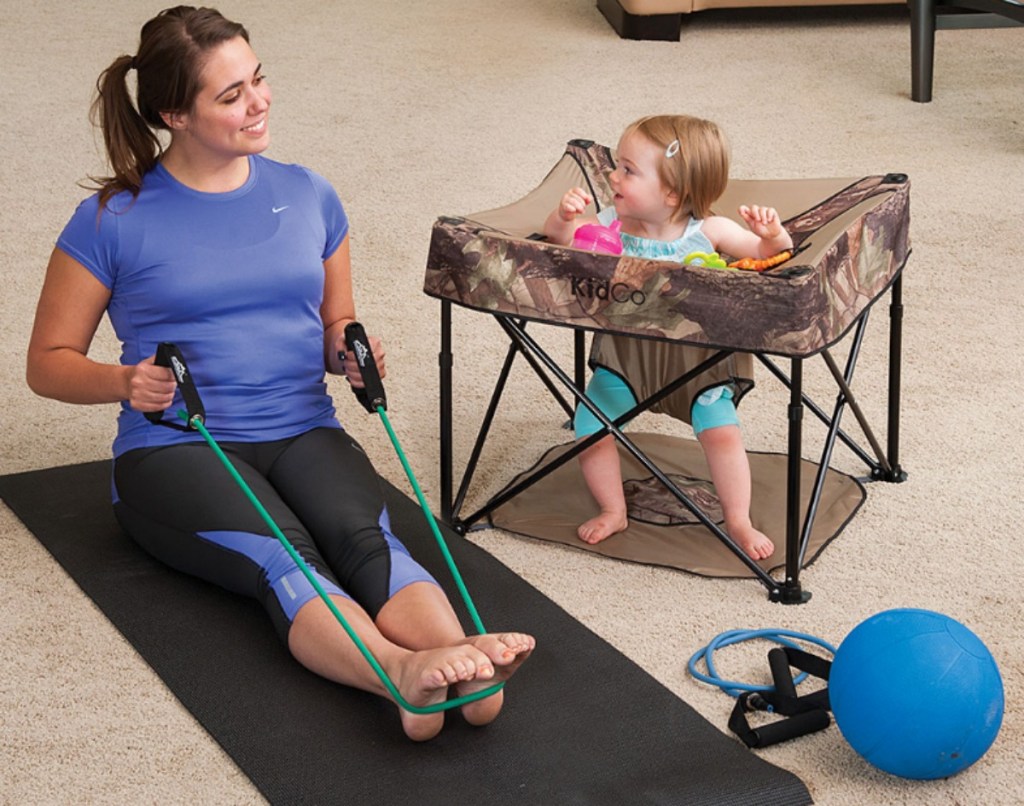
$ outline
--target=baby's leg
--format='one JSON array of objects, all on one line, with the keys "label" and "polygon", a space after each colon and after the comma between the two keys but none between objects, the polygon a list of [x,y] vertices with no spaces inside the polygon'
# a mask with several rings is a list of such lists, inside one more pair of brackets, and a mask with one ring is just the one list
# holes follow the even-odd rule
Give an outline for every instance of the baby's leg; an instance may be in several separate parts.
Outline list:
[{"label": "baby's leg", "polygon": [[590,544],[595,544],[627,528],[628,522],[619,457],[614,438],[607,436],[579,455],[580,467],[588,488],[599,506],[600,513],[579,526],[577,532],[580,539]]},{"label": "baby's leg", "polygon": [[[585,542],[595,544],[627,528],[628,520],[617,447],[613,437],[607,436],[581,454],[579,460],[584,479],[600,510],[599,514],[580,525],[577,531],[579,538]],[[587,388],[587,396],[609,419],[614,420],[637,404],[631,389],[621,377],[598,366]],[[574,419],[575,434],[579,440],[600,431],[604,424],[582,403],[577,409]]]},{"label": "baby's leg", "polygon": [[766,559],[773,554],[775,547],[771,540],[752,525],[750,517],[751,493],[751,479],[749,462],[743,443],[739,425],[725,425],[701,430],[698,439],[705,453],[714,485],[723,509],[726,530],[731,538],[754,560]]}]

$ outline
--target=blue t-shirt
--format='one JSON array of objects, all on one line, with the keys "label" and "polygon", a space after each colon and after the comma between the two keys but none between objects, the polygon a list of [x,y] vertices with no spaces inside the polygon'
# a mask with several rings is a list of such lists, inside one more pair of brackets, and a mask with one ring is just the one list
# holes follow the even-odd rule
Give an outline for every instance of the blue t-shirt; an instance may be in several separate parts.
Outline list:
[{"label": "blue t-shirt", "polygon": [[[85,266],[112,293],[107,311],[122,348],[121,364],[133,365],[154,353],[159,342],[173,342],[181,349],[206,410],[206,426],[217,441],[263,441],[291,437],[319,426],[340,427],[324,381],[322,303],[325,261],[344,241],[349,223],[338,196],[326,180],[305,168],[252,156],[247,183],[228,193],[202,193],[184,186],[159,165],[146,175],[137,199],[125,192],[114,197],[98,219],[98,196],[83,200],[57,241],[58,247]],[[115,456],[133,448],[171,444],[201,437],[152,424],[123,401],[113,448]],[[167,417],[185,407],[178,395]]]}]

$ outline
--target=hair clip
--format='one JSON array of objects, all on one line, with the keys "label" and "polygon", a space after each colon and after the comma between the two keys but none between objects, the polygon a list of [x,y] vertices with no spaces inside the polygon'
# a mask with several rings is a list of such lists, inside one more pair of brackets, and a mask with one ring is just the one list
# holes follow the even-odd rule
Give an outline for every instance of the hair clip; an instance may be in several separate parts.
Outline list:
[{"label": "hair clip", "polygon": [[671,159],[679,153],[680,147],[680,143],[678,139],[676,139],[669,143],[665,151],[665,155],[666,159]]}]

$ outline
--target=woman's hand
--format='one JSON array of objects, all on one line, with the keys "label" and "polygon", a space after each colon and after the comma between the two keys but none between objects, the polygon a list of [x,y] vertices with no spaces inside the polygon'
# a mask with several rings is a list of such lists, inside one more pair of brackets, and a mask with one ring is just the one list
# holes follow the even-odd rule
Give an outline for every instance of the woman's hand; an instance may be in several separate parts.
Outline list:
[{"label": "woman's hand", "polygon": [[[339,356],[343,356],[341,363],[341,372],[354,388],[363,388],[365,385],[362,378],[360,368],[354,351],[348,349],[343,336],[339,339],[338,346]],[[385,353],[381,340],[373,336],[367,336],[373,357],[381,379],[386,376]]]},{"label": "woman's hand", "polygon": [[174,376],[170,368],[155,365],[155,355],[151,355],[131,368],[129,378],[128,403],[132,409],[142,412],[164,411],[171,406],[176,389]]}]

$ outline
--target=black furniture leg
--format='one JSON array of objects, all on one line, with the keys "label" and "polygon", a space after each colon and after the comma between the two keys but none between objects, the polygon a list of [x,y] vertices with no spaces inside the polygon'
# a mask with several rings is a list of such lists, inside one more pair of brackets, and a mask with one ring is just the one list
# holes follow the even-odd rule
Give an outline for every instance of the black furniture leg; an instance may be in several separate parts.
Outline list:
[{"label": "black furniture leg", "polygon": [[936,0],[909,0],[911,23],[912,100],[918,102],[931,102],[932,96],[935,33],[936,25]]},{"label": "black furniture leg", "polygon": [[776,590],[770,592],[770,600],[784,604],[799,604],[807,602],[811,597],[811,593],[802,589],[799,581],[801,548],[800,543],[800,504],[803,402],[802,384],[803,360],[795,357],[791,362],[789,422],[786,534],[786,557],[785,582]]},{"label": "black furniture leg", "polygon": [[680,40],[682,17],[682,13],[670,13],[646,15],[635,15],[625,10],[617,0],[597,0],[597,6],[620,38],[633,40],[676,41]]}]

